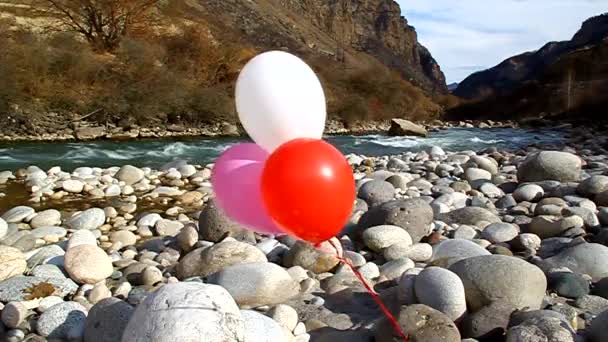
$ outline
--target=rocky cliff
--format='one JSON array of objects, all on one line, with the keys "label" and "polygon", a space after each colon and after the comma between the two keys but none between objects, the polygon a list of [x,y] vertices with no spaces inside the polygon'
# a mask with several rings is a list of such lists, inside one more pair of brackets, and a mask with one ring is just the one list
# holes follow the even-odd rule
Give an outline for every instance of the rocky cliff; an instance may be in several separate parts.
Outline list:
[{"label": "rocky cliff", "polygon": [[205,19],[210,25],[214,34],[224,36],[230,31],[233,39],[240,39],[264,48],[281,48],[328,57],[349,67],[360,67],[370,63],[370,57],[399,72],[405,79],[431,93],[447,93],[447,88],[444,76],[439,66],[427,49],[418,42],[416,31],[401,14],[399,6],[394,0],[255,0],[184,0],[183,15],[195,20]]},{"label": "rocky cliff", "polygon": [[[468,99],[477,99],[495,96],[503,96],[510,93],[527,81],[538,80],[553,65],[570,54],[576,54],[577,50],[584,49],[603,44],[608,36],[608,13],[586,20],[579,31],[569,41],[555,42],[549,42],[538,50],[533,52],[527,52],[507,59],[498,65],[487,70],[475,73],[463,80],[452,93],[457,96]],[[589,61],[595,63],[600,61]]]}]

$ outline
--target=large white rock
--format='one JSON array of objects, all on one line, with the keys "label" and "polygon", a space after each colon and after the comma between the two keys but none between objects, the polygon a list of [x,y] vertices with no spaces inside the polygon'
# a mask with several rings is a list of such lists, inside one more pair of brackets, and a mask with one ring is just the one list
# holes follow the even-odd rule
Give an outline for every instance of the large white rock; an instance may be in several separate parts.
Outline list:
[{"label": "large white rock", "polygon": [[152,340],[156,342],[196,341],[208,341],[245,342],[244,325],[239,308],[226,290],[219,286],[194,282],[181,282],[166,285],[149,295],[136,309],[126,328],[122,338],[122,342],[148,342]]}]

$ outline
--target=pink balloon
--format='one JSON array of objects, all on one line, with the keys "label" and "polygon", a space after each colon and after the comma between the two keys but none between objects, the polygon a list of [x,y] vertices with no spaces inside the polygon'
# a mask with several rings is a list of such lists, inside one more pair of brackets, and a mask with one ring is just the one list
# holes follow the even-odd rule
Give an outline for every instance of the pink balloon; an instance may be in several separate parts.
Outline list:
[{"label": "pink balloon", "polygon": [[265,162],[270,154],[255,143],[241,143],[231,147],[220,155],[216,161],[212,171],[211,181],[218,206],[234,221],[251,230],[267,234],[284,234],[269,216],[263,204],[260,184]]}]

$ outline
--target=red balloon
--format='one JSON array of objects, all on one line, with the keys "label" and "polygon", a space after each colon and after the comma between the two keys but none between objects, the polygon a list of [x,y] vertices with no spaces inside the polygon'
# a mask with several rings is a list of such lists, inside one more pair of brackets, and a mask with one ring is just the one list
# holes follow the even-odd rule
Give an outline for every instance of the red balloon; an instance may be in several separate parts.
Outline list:
[{"label": "red balloon", "polygon": [[347,222],[351,214],[356,194],[356,189],[352,170],[342,153],[330,144],[322,140],[306,138],[300,138],[289,141],[277,148],[267,160],[262,176],[261,184],[264,203],[269,214],[282,229],[299,238],[314,243],[325,241],[339,233]]}]

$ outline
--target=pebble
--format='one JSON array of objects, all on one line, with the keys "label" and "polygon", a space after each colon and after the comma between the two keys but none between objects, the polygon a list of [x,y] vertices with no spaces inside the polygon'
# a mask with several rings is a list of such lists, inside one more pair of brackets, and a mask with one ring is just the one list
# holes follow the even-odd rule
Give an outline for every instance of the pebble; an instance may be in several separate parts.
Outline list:
[{"label": "pebble", "polygon": [[298,314],[295,309],[288,305],[282,304],[278,304],[272,308],[268,311],[267,315],[276,321],[290,331],[293,331],[298,323]]},{"label": "pebble", "polygon": [[591,243],[583,243],[569,248],[565,249],[558,254],[547,259],[547,262],[560,267],[567,267],[576,273],[590,275],[594,282],[606,277],[608,277],[608,263],[604,262],[608,259],[608,247],[599,244]]},{"label": "pebble", "polygon": [[424,304],[445,314],[453,321],[459,320],[466,313],[466,303],[464,285],[458,276],[454,273],[446,269],[438,267],[428,267],[421,272],[415,279],[415,294],[417,299],[420,304]]},{"label": "pebble", "polygon": [[[240,312],[243,323],[245,337],[245,341],[254,341],[267,342],[282,341],[286,340],[286,334],[283,330],[282,326],[280,326],[278,322],[256,311],[248,310],[241,310]],[[291,335],[290,331],[287,332]]]},{"label": "pebble", "polygon": [[134,311],[133,307],[120,299],[114,298],[107,298],[101,300],[92,307],[89,312],[85,322],[84,335],[84,342],[113,342],[120,341],[127,325]]},{"label": "pebble", "polygon": [[95,304],[103,299],[111,297],[111,292],[105,284],[101,283],[102,284],[97,284],[90,292],[88,298],[89,302],[93,304]]},{"label": "pebble", "polygon": [[490,255],[490,253],[484,248],[469,240],[461,239],[453,239],[449,240],[445,240],[434,246],[431,261],[438,263],[441,265],[449,266],[461,260],[477,256]]},{"label": "pebble", "polygon": [[227,267],[241,263],[258,262],[266,262],[267,258],[262,251],[254,246],[238,241],[224,241],[207,248],[204,247],[196,249],[189,253],[181,259],[177,267],[177,275],[179,279],[183,279],[196,276],[205,277],[222,270]]},{"label": "pebble", "polygon": [[[461,342],[461,337],[459,331],[451,319],[439,311],[422,304],[415,304],[408,306],[402,306],[399,312],[397,319],[402,330],[412,341],[430,341]],[[395,332],[393,327],[389,324],[387,320],[383,319],[375,328],[375,342],[392,342],[398,340],[398,336]]]},{"label": "pebble", "polygon": [[129,231],[122,230],[120,231],[116,231],[111,233],[109,237],[111,242],[115,243],[119,242],[124,247],[133,245],[136,243],[137,239],[135,234]]},{"label": "pebble", "polygon": [[6,223],[20,223],[26,218],[34,214],[36,212],[33,208],[26,206],[18,206],[11,209],[4,213],[1,217]]},{"label": "pebble", "polygon": [[33,228],[37,228],[51,226],[56,226],[61,224],[61,213],[57,210],[53,209],[49,209],[40,212],[34,216],[30,222],[30,226]]},{"label": "pebble", "polygon": [[25,305],[20,302],[8,302],[4,307],[1,313],[1,317],[2,321],[6,327],[14,329],[18,327],[26,318],[28,314],[28,309]]},{"label": "pebble", "polygon": [[66,221],[66,225],[70,228],[76,230],[84,229],[93,230],[98,228],[105,223],[106,218],[105,213],[102,209],[97,208],[93,208],[84,211],[73,216]]},{"label": "pebble", "polygon": [[[297,241],[289,250],[285,255],[283,262],[286,267],[299,266],[318,274],[330,271],[339,264],[340,260],[336,257],[336,252],[332,253],[327,253],[320,251],[325,248],[331,251],[334,245],[339,246],[339,243],[332,244],[328,242],[323,242],[319,248],[315,248],[312,244],[302,241]],[[341,250],[340,250],[337,254],[341,254]]]},{"label": "pebble", "polygon": [[514,199],[518,202],[525,202],[523,201],[532,202],[536,202],[540,200],[544,196],[544,192],[543,188],[538,185],[534,184],[524,184],[516,189],[512,194]]},{"label": "pebble", "polygon": [[393,280],[399,278],[406,271],[415,267],[415,263],[411,259],[403,257],[405,258],[395,259],[397,260],[392,260],[386,263],[379,267],[380,275],[384,277],[388,280]]},{"label": "pebble", "polygon": [[412,240],[408,232],[400,227],[387,225],[383,225],[366,229],[363,233],[363,240],[366,246],[372,250],[378,252],[394,244],[399,243],[402,245],[412,245]]},{"label": "pebble", "polygon": [[67,231],[65,228],[52,226],[42,226],[31,231],[32,236],[39,239],[53,237],[57,239],[65,237],[67,235]]},{"label": "pebble", "polygon": [[[283,268],[275,264],[266,262],[253,262],[233,265],[213,274],[208,278],[208,282],[214,284],[219,285],[226,289],[238,304],[242,308],[253,308],[264,305],[280,304],[297,295],[300,287]],[[247,279],[247,282],[243,282],[242,279]]]},{"label": "pebble", "polygon": [[159,236],[176,236],[184,226],[182,222],[165,219],[161,219],[156,222],[155,227],[156,231]]},{"label": "pebble", "polygon": [[90,245],[97,246],[97,240],[93,232],[86,230],[78,230],[73,233],[69,239],[67,246],[67,250],[68,250],[77,246],[84,245]]},{"label": "pebble", "polygon": [[513,239],[518,236],[519,230],[515,225],[507,223],[494,223],[489,225],[482,230],[481,236],[489,241],[493,243],[507,242]]},{"label": "pebble", "polygon": [[55,305],[63,302],[64,301],[62,297],[56,296],[50,296],[42,298],[37,309],[41,313],[46,311],[50,308]]},{"label": "pebble", "polygon": [[394,198],[395,192],[395,187],[390,183],[383,180],[373,180],[365,182],[359,189],[358,193],[358,197],[364,200],[371,207],[384,203]]},{"label": "pebble", "polygon": [[12,277],[23,274],[26,270],[27,264],[24,254],[20,250],[16,248],[5,246],[0,245],[0,281],[3,281]]},{"label": "pebble", "polygon": [[80,193],[83,191],[85,184],[82,182],[78,180],[72,179],[68,180],[67,180],[62,183],[62,189],[67,192],[70,193]]},{"label": "pebble", "polygon": [[94,284],[111,276],[113,272],[112,262],[105,252],[99,247],[85,244],[68,249],[64,257],[65,259],[65,269],[72,279],[79,283]]},{"label": "pebble", "polygon": [[401,227],[408,232],[411,238],[414,243],[419,242],[422,238],[430,233],[430,225],[433,221],[434,211],[427,202],[421,199],[417,198],[415,199],[395,200],[387,202],[372,208],[361,217],[358,223],[358,229],[361,231],[371,227],[383,225],[389,225]]},{"label": "pebble", "polygon": [[69,340],[78,339],[82,339],[84,332],[85,322],[87,314],[87,310],[81,304],[74,302],[62,302],[51,307],[41,314],[37,324],[37,330],[39,334],[50,339]]},{"label": "pebble", "polygon": [[548,282],[548,287],[560,296],[568,298],[576,299],[588,294],[590,290],[588,281],[586,280],[580,275],[574,273],[564,272],[553,272],[548,274],[547,278]]},{"label": "pebble", "polygon": [[604,298],[592,295],[585,295],[580,297],[574,302],[574,306],[580,309],[590,313],[593,315],[597,315],[607,310],[608,310],[608,300]]}]

